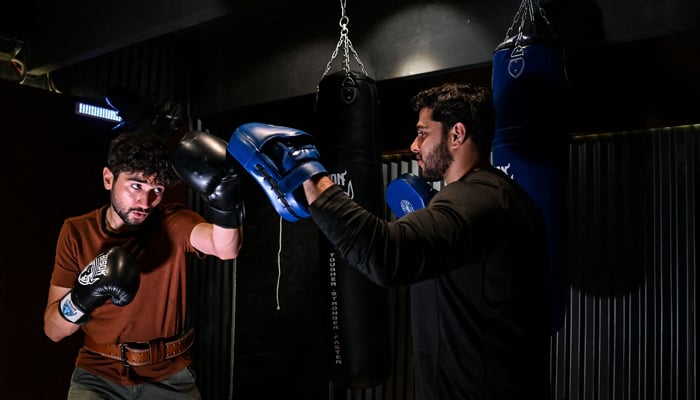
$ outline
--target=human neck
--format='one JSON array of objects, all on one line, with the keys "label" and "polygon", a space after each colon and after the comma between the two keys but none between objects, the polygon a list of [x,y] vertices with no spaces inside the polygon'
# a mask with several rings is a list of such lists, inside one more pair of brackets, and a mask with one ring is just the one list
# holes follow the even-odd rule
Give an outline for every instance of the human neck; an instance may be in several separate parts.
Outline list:
[{"label": "human neck", "polygon": [[105,225],[106,229],[114,233],[118,233],[124,230],[125,223],[119,216],[114,209],[111,204],[107,209],[105,216]]},{"label": "human neck", "polygon": [[451,183],[460,179],[469,173],[479,170],[489,165],[489,161],[479,156],[472,158],[466,157],[462,159],[455,158],[455,159],[450,166],[444,176],[444,181],[445,185]]}]

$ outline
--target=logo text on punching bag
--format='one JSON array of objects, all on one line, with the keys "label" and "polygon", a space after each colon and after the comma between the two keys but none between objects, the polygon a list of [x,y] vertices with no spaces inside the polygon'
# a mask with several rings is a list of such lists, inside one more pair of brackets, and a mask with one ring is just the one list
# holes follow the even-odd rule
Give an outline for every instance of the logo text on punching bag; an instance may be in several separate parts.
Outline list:
[{"label": "logo text on punching bag", "polygon": [[334,252],[330,252],[328,262],[329,262],[330,292],[331,329],[332,333],[332,341],[334,356],[334,363],[337,365],[343,365],[339,328],[339,307],[337,287],[337,283],[336,260]]},{"label": "logo text on punching bag", "polygon": [[515,180],[515,179],[514,175],[512,175],[507,171],[510,169],[511,165],[509,162],[508,164],[504,166],[494,165],[496,168],[502,171],[512,179]]},{"label": "logo text on punching bag", "polygon": [[343,188],[346,194],[352,199],[354,199],[354,189],[352,184],[352,180],[348,178],[348,174],[347,170],[340,173],[330,173],[329,176],[332,181],[336,184]]}]

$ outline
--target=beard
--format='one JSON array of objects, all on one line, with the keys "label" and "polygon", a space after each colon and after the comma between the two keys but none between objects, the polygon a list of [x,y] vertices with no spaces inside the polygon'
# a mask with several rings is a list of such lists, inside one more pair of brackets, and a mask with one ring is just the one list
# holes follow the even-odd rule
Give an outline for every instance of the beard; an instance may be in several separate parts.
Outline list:
[{"label": "beard", "polygon": [[453,158],[449,151],[446,140],[443,137],[438,146],[427,153],[421,156],[424,166],[421,172],[421,177],[426,181],[430,182],[442,180],[446,171],[453,161]]},{"label": "beard", "polygon": [[134,227],[137,226],[142,225],[145,220],[137,221],[129,217],[129,212],[133,210],[136,211],[145,212],[145,210],[139,208],[135,209],[127,208],[118,202],[115,196],[111,195],[111,206],[116,213],[123,221],[126,226]]}]

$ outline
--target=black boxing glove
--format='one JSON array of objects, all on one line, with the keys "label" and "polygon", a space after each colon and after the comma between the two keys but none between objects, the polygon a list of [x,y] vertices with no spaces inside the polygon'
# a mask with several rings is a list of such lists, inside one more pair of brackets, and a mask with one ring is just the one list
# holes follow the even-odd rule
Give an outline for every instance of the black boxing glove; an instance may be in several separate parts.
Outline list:
[{"label": "black boxing glove", "polygon": [[90,314],[94,309],[103,304],[109,299],[117,306],[125,306],[133,300],[140,284],[140,270],[133,256],[121,247],[116,246],[106,252],[99,255],[88,264],[80,273],[76,281],[74,288],[58,302],[59,312],[67,321],[78,324],[85,324],[90,318]]},{"label": "black boxing glove", "polygon": [[228,154],[226,141],[205,132],[191,131],[184,135],[172,152],[171,159],[175,172],[189,187],[201,194],[207,208],[206,216],[209,222],[225,228],[237,228],[242,224],[244,217],[244,206],[241,194],[239,173],[235,169],[233,160]]}]

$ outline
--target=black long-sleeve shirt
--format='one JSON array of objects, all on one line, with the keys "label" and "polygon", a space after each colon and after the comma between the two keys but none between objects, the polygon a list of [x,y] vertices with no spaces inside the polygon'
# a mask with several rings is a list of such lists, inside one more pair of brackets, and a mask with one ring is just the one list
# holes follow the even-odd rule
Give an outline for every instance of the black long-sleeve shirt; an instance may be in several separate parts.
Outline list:
[{"label": "black long-sleeve shirt", "polygon": [[356,204],[337,185],[327,190],[310,206],[311,215],[320,229],[345,259],[380,286],[411,285],[411,314],[414,348],[416,400],[549,398],[549,330],[550,302],[546,236],[542,216],[534,202],[522,189],[499,170],[490,167],[468,173],[463,178],[446,186],[435,195],[426,208],[411,213],[394,222],[388,222],[373,215]]}]

